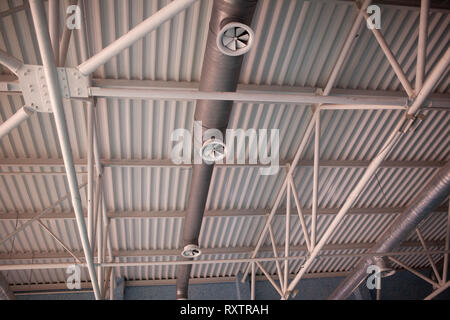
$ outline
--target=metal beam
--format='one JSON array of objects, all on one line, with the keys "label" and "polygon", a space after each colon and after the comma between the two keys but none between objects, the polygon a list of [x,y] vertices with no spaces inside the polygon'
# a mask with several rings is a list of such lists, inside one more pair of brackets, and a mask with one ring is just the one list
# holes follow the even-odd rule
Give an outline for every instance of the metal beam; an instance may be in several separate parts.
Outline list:
[{"label": "metal beam", "polygon": [[[36,294],[67,294],[83,292],[92,292],[91,288],[92,286],[90,282],[81,282],[81,290],[76,290],[68,291],[66,283],[36,284],[14,285],[9,286],[17,295],[26,295],[33,294],[34,291],[41,291]],[[127,287],[154,286],[169,285],[175,285],[176,279],[166,279],[162,280],[126,280],[124,284]],[[226,277],[190,278],[190,284],[203,284],[218,283],[235,282],[236,277],[232,276]],[[325,272],[323,273],[314,273],[305,275],[305,278],[312,279],[335,277],[345,277],[349,272]],[[262,281],[267,279],[261,275],[256,275],[256,281]],[[278,278],[275,274],[272,278],[276,279]]]},{"label": "metal beam", "polygon": [[240,91],[234,92],[206,92],[186,90],[146,89],[120,89],[96,88],[94,87],[89,89],[90,95],[94,97],[111,98],[146,99],[157,100],[161,99],[168,100],[201,100],[224,101],[229,101],[251,103],[272,103],[295,104],[306,107],[305,105],[314,104],[356,105],[360,109],[373,109],[379,106],[384,109],[391,105],[393,110],[405,105],[406,101],[401,98],[395,98],[383,99],[371,96],[363,96],[357,97],[332,95],[328,96],[300,93],[293,93],[289,92],[285,93],[278,92],[252,93],[248,93]]},{"label": "metal beam", "polygon": [[[177,260],[155,261],[121,261],[102,263],[97,263],[96,266],[109,267],[138,267],[161,266],[172,265],[170,266],[191,265],[216,264],[234,264],[248,263],[251,267],[256,262],[295,261],[307,259],[307,252],[306,255],[291,256],[275,258],[276,257],[258,257],[222,259],[189,260]],[[65,269],[73,264],[73,262],[63,262],[53,263],[44,263],[4,264],[0,265],[0,271],[27,270],[60,269]],[[374,253],[368,252],[367,253],[351,254],[322,254],[321,257],[338,257],[342,258],[351,257],[373,257]],[[401,252],[397,253],[389,252],[388,256],[397,255],[409,255],[413,254],[420,255],[426,252],[415,253],[407,252],[408,253]],[[284,279],[286,280],[289,276],[285,271]],[[79,264],[79,266],[88,267],[88,264]],[[375,254],[383,257],[386,253]],[[290,292],[288,291],[285,295]]]},{"label": "metal beam", "polygon": [[[147,91],[151,92],[153,96],[161,95],[161,97],[166,97],[170,95],[171,97],[180,96],[188,100],[196,98],[198,90],[199,84],[195,82],[184,82],[140,80],[102,79],[92,79],[92,88],[90,88],[94,95],[105,96],[110,93],[114,96],[118,95],[124,98],[134,99],[138,99],[140,96],[133,96],[132,90],[136,90],[140,93]],[[332,93],[326,98],[322,110],[334,109],[387,109],[400,110],[404,109],[408,98],[403,92],[398,91],[346,89],[333,88]],[[290,103],[298,104],[307,101],[323,101],[323,97],[316,94],[318,88],[269,85],[254,85],[240,84],[237,89],[237,93],[242,93],[246,99],[264,94],[269,94],[271,99],[275,102],[281,103],[289,98]],[[13,94],[20,94],[20,86],[16,78],[3,74],[0,78],[0,93]],[[431,94],[428,100],[428,105],[424,108],[450,110],[450,98],[448,94],[438,94]],[[279,102],[276,96],[280,97]],[[295,102],[291,101],[296,98]]]},{"label": "metal beam", "polygon": [[[186,211],[110,211],[106,213],[108,219],[149,218],[184,218]],[[256,216],[265,216],[270,212],[265,209],[238,209],[216,210],[205,210],[205,217],[233,217]],[[348,213],[350,215],[385,214],[398,214],[404,211],[406,207],[376,207],[372,208],[351,208]],[[36,212],[22,212],[18,214],[17,212],[0,212],[0,220],[29,220],[37,217]],[[44,216],[38,216],[42,220],[46,220],[50,219],[54,220],[63,219],[75,219],[75,215],[73,211],[69,211],[61,212],[56,210],[52,211],[47,209]],[[336,215],[340,209],[337,208],[318,208],[317,215]],[[440,207],[433,211],[436,215],[447,211],[448,207]],[[274,215],[285,215],[285,208],[279,208]],[[303,215],[311,215],[313,210],[309,209],[302,209]],[[84,210],[84,216],[87,217],[87,212]]]},{"label": "metal beam", "polygon": [[[189,164],[174,164],[171,159],[153,159],[133,160],[101,159],[100,162],[103,167],[182,167],[189,168],[193,166]],[[2,158],[0,161],[0,167],[20,168],[21,167],[54,167],[64,169],[64,163],[62,159],[28,159]],[[380,166],[383,168],[440,168],[445,165],[445,161],[383,161]],[[325,160],[319,160],[319,166],[325,168],[365,168],[369,165],[370,161],[358,160]],[[226,164],[215,164],[219,167],[263,167],[267,165],[263,164]],[[298,160],[298,166],[303,167],[313,167],[314,163],[313,160]],[[86,160],[80,159],[76,159],[73,164],[77,167],[87,167]],[[292,162],[292,159],[280,160],[280,166],[283,167]],[[49,172],[50,175],[56,172]],[[35,172],[37,175],[39,172]]]},{"label": "metal beam", "polygon": [[[63,251],[59,252],[36,252],[16,253],[12,254],[6,253],[0,253],[0,260],[10,261],[15,260],[27,260],[38,259],[42,260],[49,259],[53,260],[58,259],[67,259],[72,257],[69,253]],[[113,251],[113,255],[118,258],[137,257],[148,257],[179,256],[181,248],[175,249],[141,250],[123,250]],[[223,248],[202,248],[202,255],[209,255],[242,254],[251,254],[253,247],[241,247],[231,248],[225,247]],[[369,243],[333,244],[326,245],[324,250],[334,250],[338,251],[353,250],[369,250],[375,243],[371,242]],[[390,253],[393,255],[400,255],[404,256],[415,255],[423,255],[427,254],[422,249],[420,242],[414,241],[406,241],[402,243],[401,248],[410,250],[404,252],[399,251]],[[290,247],[291,252],[296,253],[303,253],[308,252],[308,248],[303,245],[295,245]],[[444,248],[444,241],[427,241],[428,246],[436,248],[439,247]],[[333,256],[346,257],[361,256],[365,253],[353,254],[343,253],[345,254],[333,254]],[[263,246],[259,251],[269,253],[273,252],[272,246]],[[447,250],[430,250],[431,255],[445,252]],[[76,251],[72,251],[73,254],[79,257],[82,255],[82,252]],[[275,248],[281,252],[284,248],[279,246]],[[413,251],[410,249],[415,249],[418,251]]]}]

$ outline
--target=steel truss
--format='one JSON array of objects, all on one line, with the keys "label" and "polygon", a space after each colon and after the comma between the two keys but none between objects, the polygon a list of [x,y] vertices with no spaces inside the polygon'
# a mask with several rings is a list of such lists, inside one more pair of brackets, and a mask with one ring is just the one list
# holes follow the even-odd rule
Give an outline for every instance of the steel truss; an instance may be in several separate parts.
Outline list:
[{"label": "steel truss", "polygon": [[[109,280],[114,277],[113,267],[167,264],[176,265],[186,263],[182,261],[134,263],[128,262],[114,262],[108,230],[109,225],[102,182],[103,167],[100,157],[95,116],[95,97],[115,97],[155,99],[207,99],[258,102],[304,103],[313,104],[313,114],[294,158],[287,168],[284,182],[250,259],[188,261],[189,264],[234,262],[247,264],[244,278],[252,270],[252,298],[254,298],[254,286],[257,267],[265,275],[283,299],[289,298],[298,282],[307,272],[311,264],[323,248],[364,187],[398,141],[411,125],[433,88],[447,68],[450,60],[449,48],[426,80],[423,79],[426,47],[426,30],[429,1],[423,0],[420,24],[416,88],[413,90],[398,62],[380,32],[374,28],[374,34],[412,103],[403,97],[398,98],[377,96],[357,98],[330,94],[342,66],[363,20],[367,15],[365,10],[371,1],[366,0],[358,10],[358,14],[327,84],[323,91],[306,93],[266,92],[207,93],[189,90],[154,90],[130,88],[116,89],[92,87],[83,87],[89,92],[85,105],[88,110],[88,158],[87,171],[88,202],[87,227],[84,218],[75,168],[69,141],[62,103],[63,92],[61,92],[57,66],[64,65],[70,32],[64,30],[60,43],[57,16],[57,1],[49,0],[49,25],[42,0],[30,0],[30,7],[39,45],[48,96],[48,103],[54,115],[59,139],[63,155],[65,170],[70,188],[70,193],[85,257],[83,266],[87,267],[96,299],[105,298]],[[316,237],[316,225],[318,210],[318,191],[320,163],[320,111],[330,109],[400,109],[405,110],[405,118],[400,121],[380,152],[369,164],[363,176],[320,240]],[[80,45],[83,63],[76,68],[78,72],[92,82],[91,73],[100,66],[166,21],[192,5],[198,0],[175,0],[92,57],[88,56],[86,32],[83,27],[80,32]],[[299,202],[292,176],[314,131],[314,154],[313,203],[311,215],[311,226],[308,231],[304,213]],[[308,255],[303,257],[290,256],[291,195],[294,201],[304,235]],[[271,223],[285,194],[287,202],[284,252],[280,256],[273,234]],[[449,226],[448,226],[442,278],[439,274],[419,230],[419,237],[438,281],[435,292],[428,297],[433,297],[448,287],[447,276],[449,244]],[[25,105],[18,113],[0,126],[0,138],[7,134],[37,110]],[[0,62],[20,77],[24,72],[22,62],[4,52],[0,52]],[[0,270],[15,270],[35,268],[66,268],[67,264],[38,264],[31,266],[21,265],[1,265]],[[268,233],[272,244],[274,258],[257,258],[258,253]],[[290,283],[289,261],[304,259],[304,265]],[[279,285],[262,265],[268,261],[275,261],[277,268]],[[79,263],[80,259],[37,218],[38,223],[58,241]],[[2,85],[2,91],[10,93],[14,84]],[[23,6],[4,12],[1,16],[25,9]],[[96,245],[98,254],[96,264],[93,255]],[[105,261],[108,250],[109,262]],[[80,0],[82,11],[84,1]]]},{"label": "steel truss", "polygon": [[[298,149],[295,157],[286,175],[284,182],[260,236],[251,258],[256,258],[261,246],[269,233],[272,244],[274,239],[270,232],[272,219],[280,204],[281,200],[286,192],[286,221],[285,258],[289,252],[290,206],[290,193],[296,195],[295,186],[292,182],[292,173],[314,130],[314,165],[311,227],[307,229],[302,215],[302,211],[297,200],[296,204],[306,244],[309,249],[309,254],[305,259],[303,264],[293,280],[287,285],[289,269],[288,260],[285,260],[283,280],[283,284],[280,288],[270,281],[283,299],[288,299],[292,295],[297,284],[307,272],[342,220],[381,164],[403,135],[411,126],[425,100],[441,77],[445,73],[450,62],[450,47],[423,83],[419,82],[414,92],[403,71],[379,30],[372,28],[373,33],[408,95],[413,101],[405,111],[405,116],[397,125],[386,141],[378,154],[368,166],[364,174],[318,242],[316,242],[316,213],[317,209],[320,148],[320,115],[321,105],[314,105],[313,114]],[[359,12],[338,59],[341,64],[336,65],[324,91],[322,95],[327,95],[332,87],[344,59],[347,55],[363,17],[368,18],[366,10],[371,1],[366,1],[359,7]],[[427,35],[423,30],[428,19],[421,19],[420,34],[419,57],[424,60],[425,42],[423,38]],[[429,254],[427,256],[439,282],[437,289],[442,291],[444,287],[448,287],[448,283],[441,282],[435,266]],[[423,8],[421,15],[428,15],[428,1],[424,0],[422,4]],[[252,265],[248,262],[242,281],[245,281]],[[418,73],[423,73],[423,60],[418,66]],[[423,238],[419,236],[425,251],[427,251]],[[278,274],[281,278],[281,269]]]}]

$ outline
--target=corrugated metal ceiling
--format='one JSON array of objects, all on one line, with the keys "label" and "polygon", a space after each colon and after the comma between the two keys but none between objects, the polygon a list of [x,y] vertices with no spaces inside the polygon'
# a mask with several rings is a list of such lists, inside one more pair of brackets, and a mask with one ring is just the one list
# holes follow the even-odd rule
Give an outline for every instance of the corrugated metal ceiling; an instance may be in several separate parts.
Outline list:
[{"label": "corrugated metal ceiling", "polygon": [[[245,58],[240,82],[246,84],[324,87],[355,17],[355,6],[347,1],[297,1],[260,0],[252,26],[257,34],[256,45]],[[95,78],[199,82],[212,0],[202,0],[107,63],[94,74]],[[169,159],[171,132],[176,128],[192,129],[195,103],[187,101],[159,101],[109,98],[98,100],[99,143],[102,159],[122,160]],[[105,170],[106,204],[109,212],[183,211],[187,207],[191,169],[182,167],[112,167]],[[402,114],[391,110],[322,111],[321,160],[371,160],[379,150],[384,140]],[[268,211],[272,206],[285,174],[283,168],[274,176],[261,176],[255,167],[217,167],[214,172],[207,205],[208,210],[260,209]],[[292,160],[311,115],[308,105],[254,104],[235,103],[229,128],[280,129],[280,161]],[[87,0],[90,53],[96,52],[165,5],[169,1],[121,0]],[[337,88],[402,91],[401,86],[370,31],[363,27],[336,83]],[[47,175],[0,175],[0,214],[38,213],[69,192],[65,177],[57,174]],[[159,217],[155,218],[116,218],[110,223],[113,250],[155,250],[180,249],[183,217]],[[379,184],[374,178],[355,204],[360,208],[404,207],[436,171],[436,168],[381,168],[377,174]],[[450,113],[440,110],[427,110],[426,119],[416,131],[407,134],[390,156],[391,161],[450,161]],[[0,159],[26,159],[53,160],[62,158],[52,115],[39,113],[0,141]],[[417,9],[382,6],[382,31],[410,81],[414,82],[419,14]],[[237,215],[205,218],[200,239],[203,248],[227,248],[254,247],[265,220],[264,216]],[[0,48],[31,64],[41,63],[29,13],[22,11],[0,19]],[[392,213],[348,215],[332,238],[334,244],[373,243],[396,216]],[[320,173],[319,208],[339,208],[362,174],[363,168],[322,168]],[[35,252],[62,252],[61,248],[37,223],[15,237],[13,251],[9,240],[0,249],[0,254]],[[431,70],[448,46],[450,14],[435,9],[430,15],[429,36],[426,71]],[[85,162],[87,149],[85,110],[78,101],[64,104],[74,158]],[[64,270],[33,270],[31,277],[29,271],[9,271],[8,280],[14,284],[65,282]],[[175,277],[175,266],[121,268],[121,273],[131,280],[171,279]],[[50,219],[45,222],[72,249],[79,252],[81,247],[74,219]],[[294,176],[300,202],[305,209],[311,208],[312,167],[299,167]],[[194,266],[192,276],[209,278],[235,275],[243,266],[238,263]],[[445,213],[436,211],[422,226],[426,240],[441,241],[445,238]],[[315,262],[311,272],[349,271],[358,258],[321,258]],[[0,94],[0,119],[4,121],[23,105],[22,96]],[[61,166],[1,166],[1,172],[28,171],[61,172]],[[75,66],[81,63],[76,31],[72,37],[66,66]],[[292,220],[292,245],[305,245],[296,215]],[[284,219],[278,215],[273,225],[278,245],[284,242]],[[17,221],[13,219],[0,219],[1,238],[14,230]],[[404,261],[415,267],[428,266],[425,256],[410,256]],[[332,215],[320,214],[318,220],[319,238],[331,221]],[[246,258],[250,253],[206,255],[205,259]],[[446,75],[434,91],[448,94],[450,77]],[[20,0],[0,1],[0,11],[22,4]],[[55,208],[57,212],[71,211],[70,201],[65,201]],[[165,257],[121,258],[120,261],[148,261]],[[68,259],[32,259],[31,263],[72,261]],[[313,147],[310,142],[302,158],[313,159]],[[325,251],[332,254],[361,252],[361,249]],[[265,263],[270,272],[275,273],[275,263]],[[299,268],[300,261],[291,266],[293,272]],[[79,174],[79,183],[85,182],[85,175]],[[81,199],[86,206],[85,191]],[[417,241],[413,234],[409,240]]]}]

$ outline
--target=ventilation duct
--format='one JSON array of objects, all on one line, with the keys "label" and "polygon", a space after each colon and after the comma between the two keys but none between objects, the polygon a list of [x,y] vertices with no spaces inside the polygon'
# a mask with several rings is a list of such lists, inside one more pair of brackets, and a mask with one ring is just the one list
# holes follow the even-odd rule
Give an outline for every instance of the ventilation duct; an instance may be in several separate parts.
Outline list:
[{"label": "ventilation duct", "polygon": [[[446,199],[450,192],[450,161],[443,168],[442,167],[425,187],[414,199],[404,212],[400,215],[381,237],[371,249],[369,252],[377,255],[390,252],[400,245],[403,240],[414,231],[414,230],[423,219]],[[377,259],[372,255],[363,259],[338,287],[328,299],[346,299],[364,280],[367,276],[367,270],[369,266],[377,263]]]},{"label": "ventilation duct", "polygon": [[[224,47],[219,48],[218,44],[219,40],[225,43],[224,34],[231,35],[230,26],[240,27],[248,31],[256,6],[258,0],[215,0],[213,5],[200,82],[199,90],[206,92],[232,92],[236,91],[242,65],[244,49],[249,50],[253,36],[245,43],[245,47],[241,44],[236,44],[236,49],[233,54],[224,54]],[[198,240],[213,170],[214,164],[203,163],[193,165],[190,191],[184,224],[183,237],[183,248],[198,246]],[[228,101],[197,100],[194,120],[202,122],[202,130],[217,129],[224,132],[227,128],[233,102]],[[176,293],[177,299],[187,299],[189,280],[192,265],[178,265],[177,272]],[[212,145],[203,145],[201,153],[208,157],[221,157],[220,141],[215,140]],[[237,40],[233,35],[233,40],[245,41],[245,37]],[[239,33],[239,37],[245,35],[239,30],[235,30]],[[232,53],[232,44],[228,49]]]}]

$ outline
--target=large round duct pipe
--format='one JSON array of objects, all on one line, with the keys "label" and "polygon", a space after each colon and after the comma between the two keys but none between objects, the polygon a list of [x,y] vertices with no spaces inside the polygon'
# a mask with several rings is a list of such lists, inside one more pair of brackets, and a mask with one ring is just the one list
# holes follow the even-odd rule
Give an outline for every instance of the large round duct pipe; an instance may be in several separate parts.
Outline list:
[{"label": "large round duct pipe", "polygon": [[[213,5],[200,83],[199,90],[206,92],[232,92],[236,91],[244,55],[226,55],[219,48],[217,44],[217,38],[223,32],[223,28],[232,23],[240,23],[247,26],[251,24],[252,19],[258,0],[215,0]],[[193,164],[190,192],[184,223],[183,238],[183,247],[198,245],[198,239],[201,227],[210,185],[214,164]],[[227,128],[233,102],[226,101],[197,100],[194,120],[202,122],[202,130],[217,129],[224,132]],[[189,280],[192,265],[177,266],[176,299],[187,299]]]},{"label": "large round duct pipe", "polygon": [[[407,208],[394,222],[385,232],[369,252],[378,255],[383,253],[392,252],[414,230],[425,217],[443,202],[450,192],[450,161],[444,167],[440,169],[422,191],[418,194]],[[376,264],[376,257],[370,256],[363,259],[338,287],[328,299],[346,299],[365,279],[368,275],[367,270],[370,265]]]}]

